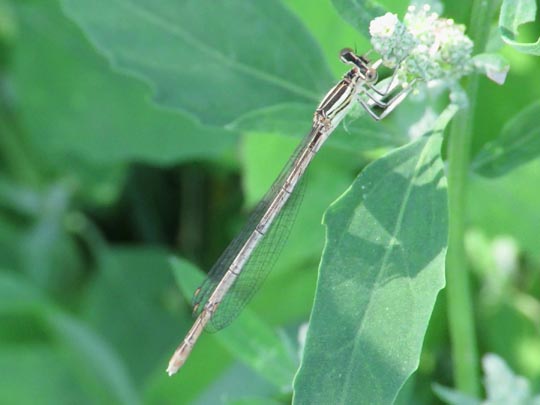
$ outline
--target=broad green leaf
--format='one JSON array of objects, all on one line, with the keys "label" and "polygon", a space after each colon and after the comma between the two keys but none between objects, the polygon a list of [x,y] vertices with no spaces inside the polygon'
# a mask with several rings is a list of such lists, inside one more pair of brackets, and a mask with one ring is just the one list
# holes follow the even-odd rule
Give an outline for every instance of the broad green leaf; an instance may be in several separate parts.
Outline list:
[{"label": "broad green leaf", "polygon": [[320,266],[317,291],[301,366],[295,380],[295,404],[327,403],[344,404],[360,402],[378,404],[392,403],[405,382],[417,367],[422,343],[437,294],[444,284],[444,265],[447,237],[447,207],[446,184],[440,153],[442,130],[456,110],[452,105],[439,120],[436,130],[370,164],[360,175],[348,191],[329,208],[325,217],[327,228],[327,241]]},{"label": "broad green leaf", "polygon": [[20,245],[20,242],[23,236],[23,231],[19,223],[11,215],[7,215],[0,210],[0,268],[7,268],[16,269],[19,263],[18,249]]},{"label": "broad green leaf", "polygon": [[17,34],[17,26],[16,21],[11,4],[9,0],[0,0],[0,46],[3,48],[12,44],[16,40]]},{"label": "broad green leaf", "polygon": [[267,398],[260,398],[251,397],[247,398],[232,400],[226,402],[227,405],[282,405],[283,403],[278,401]]},{"label": "broad green leaf", "polygon": [[18,248],[19,266],[31,279],[35,283],[45,290],[57,293],[73,287],[80,280],[84,266],[79,248],[74,239],[65,229],[65,218],[71,203],[72,193],[68,184],[60,183],[52,185],[42,193],[38,215],[30,219],[29,224],[25,229]]},{"label": "broad green leaf", "polygon": [[0,194],[5,215],[0,215],[1,228],[0,237],[2,247],[11,250],[2,259],[11,260],[11,267],[25,273],[31,281],[45,290],[59,294],[64,294],[80,282],[84,266],[80,247],[67,229],[67,220],[72,198],[72,188],[68,182],[59,182],[38,190],[19,185],[6,179],[0,179]]},{"label": "broad green leaf", "polygon": [[[246,308],[235,322],[214,336],[232,353],[250,367],[257,371],[260,375],[280,389],[285,391],[290,387],[296,364],[284,343],[269,326]],[[188,263],[174,257],[171,261],[175,276],[184,296],[190,298],[194,291],[201,283],[203,279],[201,272]]]},{"label": "broad green leaf", "polygon": [[0,349],[0,392],[0,403],[5,404],[29,405],[38,403],[42,405],[52,405],[70,403],[75,404],[90,404],[96,398],[90,390],[72,372],[70,363],[62,352],[51,347],[42,344],[30,344],[25,341],[25,344],[13,345],[3,345]]},{"label": "broad green leaf", "polygon": [[[166,367],[165,359],[178,339],[178,315],[168,308],[168,300],[173,300],[177,297],[169,297],[174,290],[174,279],[169,271],[168,256],[165,250],[147,247],[118,247],[109,250],[103,255],[96,277],[88,286],[88,292],[83,308],[84,314],[90,325],[113,346],[129,369],[134,381],[141,383],[157,369],[162,370]],[[144,341],[144,350],[141,350],[141,341]]]},{"label": "broad green leaf", "polygon": [[[277,268],[274,274],[281,269],[289,269],[296,271],[295,267],[307,260],[315,260],[319,256],[323,246],[324,232],[321,222],[324,211],[332,201],[340,195],[353,179],[352,174],[358,163],[355,159],[350,159],[349,155],[332,153],[327,148],[323,148],[313,161],[304,178],[303,183],[296,192],[302,193],[300,205],[290,234],[276,264]],[[251,207],[262,198],[287,162],[298,142],[294,139],[271,135],[255,134],[243,137],[242,152],[242,159],[244,171],[244,186],[246,197],[246,201]]]},{"label": "broad green leaf", "polygon": [[473,226],[479,227],[489,236],[494,237],[500,235],[512,236],[516,239],[521,250],[531,257],[540,260],[540,253],[538,247],[538,223],[540,223],[540,189],[534,185],[540,184],[540,159],[536,160],[517,168],[504,176],[493,178],[485,178],[475,175],[470,176],[469,190],[467,198],[468,222]]},{"label": "broad green leaf", "polygon": [[369,29],[370,21],[377,17],[384,15],[386,12],[385,8],[376,1],[372,0],[332,0],[333,5],[338,11],[344,20],[350,24],[358,31],[367,38],[370,38]]},{"label": "broad green leaf", "polygon": [[[241,131],[272,133],[290,137],[301,138],[310,130],[313,117],[313,106],[308,104],[281,104],[247,114],[227,126],[229,128]],[[328,140],[325,148],[331,147],[355,154],[359,154],[376,149],[395,147],[406,143],[407,139],[388,126],[382,125],[364,114],[357,118],[346,119],[343,125],[339,126]]]},{"label": "broad green leaf", "polygon": [[[153,404],[167,404],[178,399],[185,403],[197,403],[197,399],[206,393],[215,380],[220,378],[230,364],[231,358],[213,337],[207,334],[197,345],[197,349],[192,353],[188,362],[176,376],[170,378],[165,371],[169,359],[177,345],[184,336],[183,335],[191,325],[192,319],[187,309],[185,315],[177,325],[177,339],[174,344],[169,347],[167,355],[161,359],[162,363],[155,371],[152,377],[145,381],[145,387],[144,403]],[[178,302],[184,302],[180,296]],[[206,403],[215,403],[219,401],[214,401]]]},{"label": "broad green leaf", "polygon": [[119,360],[115,352],[97,335],[85,325],[72,316],[65,313],[39,293],[37,289],[20,277],[10,275],[5,272],[0,272],[0,315],[13,314],[17,315],[23,320],[22,314],[31,314],[41,320],[46,327],[45,331],[52,340],[55,350],[63,352],[63,358],[69,360],[70,364],[68,371],[76,376],[79,383],[106,402],[129,404],[139,404],[138,395],[134,386],[128,376],[123,364]]},{"label": "broad green leaf", "polygon": [[519,26],[527,23],[534,22],[536,17],[536,0],[503,0],[499,20],[499,27],[501,34],[503,40],[517,50],[524,53],[536,55],[540,55],[540,37],[535,43],[522,43],[516,40]]},{"label": "broad green leaf", "polygon": [[39,192],[29,187],[16,182],[12,179],[4,175],[0,175],[0,209],[4,209],[9,212],[13,212],[25,217],[31,217],[37,215],[39,212],[41,201],[41,196]]},{"label": "broad green leaf", "polygon": [[231,0],[223,3],[210,0],[113,0],[62,0],[65,13],[80,25],[93,43],[117,69],[138,77],[152,86],[155,101],[161,105],[190,112],[203,122],[218,125],[223,125],[250,111],[285,102],[316,102],[331,82],[329,70],[318,47],[303,26],[278,2]]},{"label": "broad green leaf", "polygon": [[358,34],[358,31],[348,24],[344,24],[343,20],[333,5],[331,1],[319,1],[315,8],[312,0],[282,0],[302,21],[308,28],[322,49],[330,66],[336,77],[343,75],[344,70],[344,66],[338,56],[340,50],[346,47],[356,48],[360,52],[365,52],[369,47],[369,41]]},{"label": "broad green leaf", "polygon": [[523,110],[506,123],[499,136],[492,141],[488,143],[481,149],[472,162],[474,170],[481,175],[488,177],[495,177],[503,175],[524,164],[540,156],[540,102],[537,101],[532,104]]},{"label": "broad green leaf", "polygon": [[[107,166],[134,160],[151,162],[157,164],[168,164],[183,160],[218,157],[233,146],[236,136],[233,132],[201,126],[192,117],[157,107],[148,100],[149,90],[135,79],[112,72],[106,61],[95,52],[74,24],[62,15],[55,1],[19,2],[16,7],[21,24],[20,35],[15,56],[14,85],[18,98],[23,127],[27,131],[33,147],[39,151],[40,156],[60,166],[63,173],[70,173],[89,161]],[[84,2],[91,6],[95,2]]]},{"label": "broad green leaf", "polygon": [[9,313],[33,311],[37,308],[47,309],[48,306],[41,294],[35,287],[24,282],[22,278],[11,274],[6,270],[0,270],[0,315],[4,315]]},{"label": "broad green leaf", "polygon": [[67,353],[70,359],[81,368],[80,372],[85,378],[97,397],[102,397],[105,402],[112,401],[119,403],[132,405],[140,403],[136,387],[131,380],[124,365],[120,360],[116,352],[88,327],[70,316],[59,311],[55,311],[47,314],[46,319],[52,330],[58,342]]},{"label": "broad green leaf", "polygon": [[244,398],[248,398],[253,399],[253,404],[257,405],[257,398],[273,398],[286,397],[290,392],[283,394],[276,391],[275,387],[253,372],[253,370],[239,363],[235,363],[230,367],[217,379],[210,384],[202,394],[194,402],[198,404],[220,404],[224,405],[229,404],[235,400],[240,400]]},{"label": "broad green leaf", "polygon": [[[300,322],[307,322],[311,308],[315,291],[317,271],[317,261],[323,246],[318,246],[317,256],[311,258],[294,264],[289,267],[282,268],[278,260],[278,268],[273,271],[250,303],[250,307],[259,314],[267,322],[272,325],[296,325]],[[320,217],[318,217],[315,226],[319,229],[307,228],[305,232],[297,231],[301,238],[309,232],[324,232],[320,222]],[[293,236],[296,229],[293,229]]]}]

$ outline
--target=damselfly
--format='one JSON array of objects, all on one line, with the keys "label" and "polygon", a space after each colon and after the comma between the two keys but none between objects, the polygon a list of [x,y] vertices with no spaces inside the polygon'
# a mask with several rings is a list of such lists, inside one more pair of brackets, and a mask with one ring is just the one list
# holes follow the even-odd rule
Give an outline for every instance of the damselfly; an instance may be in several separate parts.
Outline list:
[{"label": "damselfly", "polygon": [[[339,55],[342,61],[353,66],[335,86],[328,92],[315,110],[311,130],[300,144],[271,188],[255,209],[244,228],[223,253],[211,270],[203,284],[195,291],[193,299],[193,312],[196,317],[194,324],[171,358],[167,370],[168,374],[172,375],[183,365],[193,348],[203,329],[218,330],[228,325],[241,311],[262,283],[271,269],[271,265],[285,241],[292,219],[286,214],[295,210],[290,206],[298,206],[298,193],[293,193],[309,164],[322,145],[354,105],[357,100],[374,119],[379,120],[383,118],[405,98],[408,92],[406,88],[390,99],[386,100],[395,88],[393,78],[384,93],[375,87],[378,77],[379,60],[372,65],[366,57],[356,55],[351,49],[343,49]],[[375,106],[381,110],[378,114],[375,110]]]}]

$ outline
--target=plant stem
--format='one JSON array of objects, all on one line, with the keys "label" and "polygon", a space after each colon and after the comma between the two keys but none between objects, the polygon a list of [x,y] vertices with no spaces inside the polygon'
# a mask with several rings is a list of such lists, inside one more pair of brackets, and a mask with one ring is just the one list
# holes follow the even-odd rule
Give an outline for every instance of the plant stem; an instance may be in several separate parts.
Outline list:
[{"label": "plant stem", "polygon": [[[473,75],[465,85],[470,107],[458,112],[450,128],[448,147],[449,218],[449,248],[447,258],[447,287],[448,313],[453,356],[453,365],[455,386],[459,391],[479,397],[480,391],[479,363],[476,339],[474,316],[464,245],[467,191],[474,112],[478,87],[478,75]],[[475,44],[474,53],[481,53],[486,47],[493,14],[499,0],[474,0],[471,15],[469,35]]]}]

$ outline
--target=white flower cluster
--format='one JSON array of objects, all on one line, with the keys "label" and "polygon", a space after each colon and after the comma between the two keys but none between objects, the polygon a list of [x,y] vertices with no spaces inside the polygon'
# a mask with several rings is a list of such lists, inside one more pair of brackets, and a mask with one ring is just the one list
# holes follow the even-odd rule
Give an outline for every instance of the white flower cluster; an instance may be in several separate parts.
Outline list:
[{"label": "white flower cluster", "polygon": [[[393,68],[399,64],[411,51],[416,45],[416,41],[412,34],[407,29],[405,25],[399,21],[396,14],[386,13],[386,14],[371,21],[369,29],[372,37],[372,44],[375,51],[381,55],[384,55],[383,59],[386,66]],[[396,46],[398,40],[400,45]]]},{"label": "white flower cluster", "polygon": [[404,19],[404,23],[400,22],[395,14],[388,13],[381,17],[375,18],[370,24],[371,41],[374,48],[381,56],[385,65],[391,68],[399,66],[399,74],[403,79],[418,78],[426,81],[441,80],[457,80],[461,77],[472,72],[473,66],[471,58],[473,43],[464,33],[466,27],[454,24],[453,20],[440,18],[438,14],[430,11],[429,4],[419,8],[410,5]]}]

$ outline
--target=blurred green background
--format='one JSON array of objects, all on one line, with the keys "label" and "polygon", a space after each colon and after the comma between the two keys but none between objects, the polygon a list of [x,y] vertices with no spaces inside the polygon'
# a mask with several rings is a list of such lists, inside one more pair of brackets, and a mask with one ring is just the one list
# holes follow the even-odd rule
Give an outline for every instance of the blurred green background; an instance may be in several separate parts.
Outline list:
[{"label": "blurred green background", "polygon": [[[110,55],[95,48],[74,21],[66,16],[57,0],[1,0],[0,13],[0,404],[160,403],[256,403],[254,398],[270,398],[278,403],[291,401],[288,387],[279,387],[229,353],[217,335],[204,335],[184,369],[172,379],[164,374],[168,358],[192,322],[188,300],[176,284],[170,257],[182,257],[179,267],[208,269],[238,231],[250,209],[265,192],[302,135],[308,130],[315,101],[301,104],[273,103],[285,117],[282,123],[272,112],[215,124],[196,113],[156,105],[151,84],[123,71]],[[519,374],[526,376],[540,391],[540,161],[535,160],[501,177],[490,180],[471,173],[466,246],[474,279],[474,296],[480,352],[496,352]],[[248,316],[258,318],[290,346],[290,358],[297,362],[297,327],[307,321],[315,288],[317,266],[325,238],[321,218],[327,206],[344,192],[364,165],[393,147],[405,143],[414,130],[413,124],[426,114],[426,100],[414,96],[380,126],[361,118],[336,135],[310,168],[308,188],[291,237],[271,276],[249,307]],[[340,17],[330,1],[288,0],[276,5],[283,22],[265,45],[245,40],[245,49],[265,55],[264,46],[296,47],[296,35],[322,56],[314,93],[321,96],[346,70],[336,56],[341,48],[369,49],[369,43]],[[512,67],[504,87],[482,79],[475,119],[473,154],[498,135],[508,120],[540,97],[540,61],[503,47],[502,51]],[[432,382],[452,386],[444,292],[440,297],[426,339],[420,368],[403,393],[403,403],[433,403]],[[212,88],[168,88],[172,95],[157,93],[158,101],[178,93],[194,104],[207,100],[210,113],[226,109]],[[121,40],[144,44],[144,30],[97,2],[86,5],[107,17],[112,26],[121,26],[133,34]],[[446,2],[444,15],[465,24],[469,1]],[[293,49],[299,63],[290,58],[290,77],[302,77],[302,49]],[[533,40],[540,35],[539,22],[523,27],[523,39]],[[402,16],[407,4],[396,0],[382,3],[388,9]],[[202,1],[191,6],[204,16],[212,2]],[[229,89],[240,99],[257,88]],[[65,11],[78,7],[65,0]]]}]

